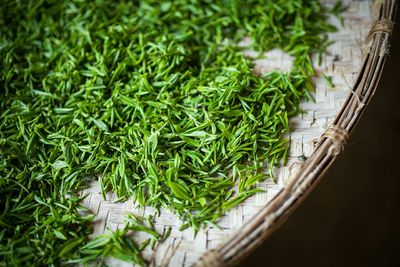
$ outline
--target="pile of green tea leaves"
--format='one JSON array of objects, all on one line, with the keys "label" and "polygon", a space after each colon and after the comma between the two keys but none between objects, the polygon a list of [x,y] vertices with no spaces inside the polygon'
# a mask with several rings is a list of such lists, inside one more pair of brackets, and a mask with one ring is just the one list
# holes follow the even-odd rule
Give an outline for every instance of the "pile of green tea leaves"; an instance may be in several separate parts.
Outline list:
[{"label": "pile of green tea leaves", "polygon": [[[309,98],[313,87],[310,79],[314,74],[310,54],[322,54],[329,44],[327,33],[336,29],[326,21],[330,14],[338,15],[342,6],[338,4],[331,9],[323,7],[317,0],[282,0],[272,1],[250,0],[105,1],[67,0],[10,0],[0,2],[0,266],[55,265],[82,263],[111,255],[143,265],[140,254],[142,247],[126,236],[127,231],[146,231],[156,240],[161,237],[137,218],[129,217],[126,228],[89,240],[93,215],[82,212],[80,191],[93,179],[98,180],[103,193],[113,190],[122,202],[131,197],[141,206],[165,207],[179,215],[183,222],[182,228],[190,226],[196,230],[203,225],[214,223],[223,213],[257,192],[257,182],[273,175],[273,167],[282,162],[288,150],[288,141],[283,135],[289,131],[288,120],[300,112],[299,102]],[[243,48],[237,45],[245,36],[253,40],[251,48],[259,52],[280,48],[295,58],[293,68],[287,73],[277,71],[261,75],[253,73],[251,60],[243,56]]]}]

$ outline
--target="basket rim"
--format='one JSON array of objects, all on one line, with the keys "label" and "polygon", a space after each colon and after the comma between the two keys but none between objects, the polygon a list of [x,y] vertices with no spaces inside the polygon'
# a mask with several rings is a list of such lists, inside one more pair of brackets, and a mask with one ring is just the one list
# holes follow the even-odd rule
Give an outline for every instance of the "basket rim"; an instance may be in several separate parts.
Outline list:
[{"label": "basket rim", "polygon": [[383,71],[390,44],[390,37],[393,31],[393,27],[396,16],[397,6],[397,0],[383,0],[375,2],[378,13],[377,20],[371,28],[367,38],[369,44],[356,80],[349,95],[331,124],[320,137],[310,157],[303,163],[295,176],[291,178],[288,184],[251,219],[241,229],[237,230],[226,240],[214,249],[206,251],[193,266],[202,267],[231,266],[243,259],[266,240],[272,233],[284,223],[295,209],[299,206],[315,187],[337,157],[346,147],[349,136],[357,124],[375,92]]}]

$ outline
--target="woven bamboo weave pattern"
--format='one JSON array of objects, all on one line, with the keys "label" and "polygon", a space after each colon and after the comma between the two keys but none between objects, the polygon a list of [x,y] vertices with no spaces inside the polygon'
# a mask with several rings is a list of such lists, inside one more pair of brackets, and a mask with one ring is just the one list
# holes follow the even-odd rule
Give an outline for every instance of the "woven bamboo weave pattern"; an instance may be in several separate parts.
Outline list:
[{"label": "woven bamboo weave pattern", "polygon": [[[160,215],[155,217],[155,229],[161,233],[172,226],[170,237],[153,250],[145,249],[144,256],[152,266],[218,266],[235,262],[249,252],[270,234],[279,224],[274,222],[285,218],[292,206],[297,205],[296,201],[316,184],[307,178],[320,176],[333,159],[323,155],[315,156],[316,152],[325,148],[333,158],[344,149],[353,125],[344,127],[336,115],[346,113],[343,107],[361,108],[349,100],[350,95],[354,95],[354,86],[360,83],[358,76],[361,70],[365,71],[364,58],[371,54],[371,44],[378,36],[382,42],[388,42],[385,36],[391,33],[391,17],[390,10],[394,9],[395,2],[386,1],[389,10],[383,11],[374,9],[373,1],[343,1],[348,8],[344,13],[344,26],[334,17],[330,21],[339,28],[338,32],[330,34],[330,39],[334,41],[323,57],[321,65],[316,65],[317,76],[314,80],[316,85],[315,102],[302,103],[302,108],[307,112],[289,121],[294,130],[290,135],[290,151],[287,164],[276,170],[277,179],[276,183],[268,179],[257,186],[267,192],[258,193],[230,211],[218,221],[220,228],[210,227],[200,230],[195,238],[192,229],[178,230],[182,222],[170,211],[162,209]],[[106,228],[117,229],[123,227],[125,214],[133,213],[144,217],[155,214],[155,209],[148,207],[138,209],[131,200],[124,203],[115,203],[116,196],[108,192],[106,201],[102,198],[98,184],[93,182],[83,193],[89,193],[83,204],[97,215],[94,236],[103,233]],[[277,49],[266,53],[266,59],[256,61],[255,72],[264,73],[274,69],[289,70],[291,65],[291,58]],[[110,266],[133,266],[131,264],[112,259],[107,262]],[[322,73],[331,78],[335,87],[330,86],[321,75]],[[387,12],[387,19],[375,24],[378,16],[382,17]],[[336,1],[327,0],[322,2],[328,6],[333,5]],[[138,234],[134,237],[143,241],[147,236]],[[359,110],[352,110],[347,120],[358,120],[350,115]],[[384,57],[386,50],[377,50],[377,54]],[[371,80],[380,78],[372,75]],[[247,51],[248,55],[252,55],[252,51]],[[382,44],[375,48],[381,49]]]}]

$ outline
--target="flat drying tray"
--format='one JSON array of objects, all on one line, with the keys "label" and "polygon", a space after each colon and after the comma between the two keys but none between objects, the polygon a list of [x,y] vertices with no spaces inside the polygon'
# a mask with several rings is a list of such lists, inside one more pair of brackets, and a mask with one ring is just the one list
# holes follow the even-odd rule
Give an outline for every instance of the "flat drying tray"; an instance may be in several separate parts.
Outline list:
[{"label": "flat drying tray", "polygon": [[[277,182],[267,181],[260,183],[258,187],[265,190],[265,193],[259,193],[232,209],[219,220],[218,225],[222,228],[210,227],[200,230],[195,238],[192,229],[178,230],[182,222],[170,211],[161,208],[160,216],[155,217],[155,228],[161,233],[171,226],[170,237],[153,250],[146,248],[143,256],[149,261],[151,266],[205,266],[210,267],[232,265],[238,262],[261,243],[278,227],[286,220],[288,216],[310,192],[330,165],[346,146],[347,141],[351,132],[374,93],[382,72],[386,57],[396,9],[396,0],[376,1],[343,1],[349,8],[343,13],[344,19],[343,27],[338,19],[332,18],[331,22],[338,27],[338,31],[329,35],[334,42],[323,56],[322,64],[315,66],[317,75],[314,80],[316,87],[315,102],[302,103],[302,108],[307,112],[289,121],[293,130],[290,134],[290,149],[287,165],[276,170]],[[155,209],[148,207],[137,209],[131,200],[124,203],[115,203],[116,195],[109,193],[106,200],[102,198],[98,184],[94,182],[84,193],[89,193],[83,204],[97,215],[94,236],[103,233],[106,228],[116,229],[124,227],[124,214],[131,213],[143,216],[154,215]],[[277,49],[266,53],[266,59],[256,61],[255,71],[266,72],[272,69],[290,69],[291,58]],[[107,264],[111,266],[132,266],[132,264],[109,258]],[[331,87],[323,78],[322,73],[331,78],[335,87]],[[327,0],[322,3],[331,7],[336,1]],[[142,242],[147,236],[139,234],[135,237]]]}]

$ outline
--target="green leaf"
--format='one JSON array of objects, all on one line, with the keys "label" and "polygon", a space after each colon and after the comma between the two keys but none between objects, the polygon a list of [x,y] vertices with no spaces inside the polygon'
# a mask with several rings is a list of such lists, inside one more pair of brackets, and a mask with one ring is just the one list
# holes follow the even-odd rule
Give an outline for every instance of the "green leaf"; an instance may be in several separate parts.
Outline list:
[{"label": "green leaf", "polygon": [[52,166],[54,169],[59,170],[65,168],[67,168],[69,165],[64,161],[57,161],[53,163]]},{"label": "green leaf", "polygon": [[56,230],[53,231],[56,237],[63,240],[67,240],[67,238],[63,233],[58,230],[54,229]]},{"label": "green leaf", "polygon": [[189,195],[188,190],[182,185],[178,183],[171,181],[170,183],[169,181],[169,186],[173,194],[178,198],[186,200],[190,200],[191,199]]},{"label": "green leaf", "polygon": [[61,248],[61,249],[58,254],[59,254],[60,257],[64,257],[68,254],[70,253],[83,242],[84,238],[74,238],[63,244],[63,245]]}]

